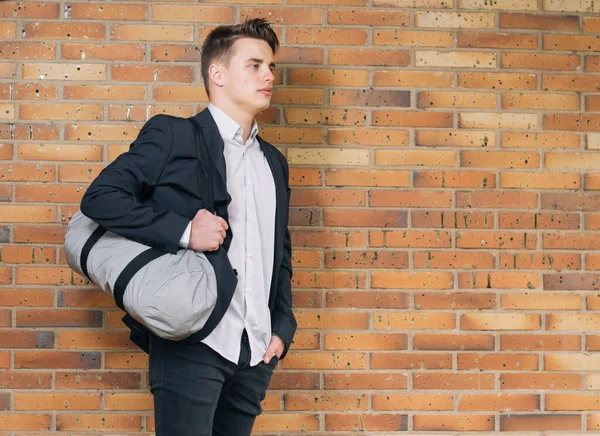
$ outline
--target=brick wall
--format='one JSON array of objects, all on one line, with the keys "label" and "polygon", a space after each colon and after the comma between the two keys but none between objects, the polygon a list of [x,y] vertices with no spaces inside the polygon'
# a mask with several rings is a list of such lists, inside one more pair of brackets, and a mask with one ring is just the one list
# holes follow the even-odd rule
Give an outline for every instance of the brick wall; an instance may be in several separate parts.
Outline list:
[{"label": "brick wall", "polygon": [[295,305],[299,326],[293,352],[279,366],[255,429],[258,435],[348,435],[355,431],[413,434],[513,431],[520,435],[540,435],[552,430],[571,435],[600,431],[600,232],[600,154],[600,14],[600,2],[591,0],[280,0],[192,2],[115,1],[0,2],[0,435],[135,435],[153,432],[152,403],[147,387],[147,357],[128,342],[128,335],[111,300],[69,270],[61,246],[66,225],[88,184],[104,166],[127,148],[146,119],[157,112],[189,116],[207,105],[199,70],[199,46],[213,25],[259,16],[270,17],[283,41],[276,78],[280,86],[269,109],[260,116],[263,136],[282,148],[291,164]]}]

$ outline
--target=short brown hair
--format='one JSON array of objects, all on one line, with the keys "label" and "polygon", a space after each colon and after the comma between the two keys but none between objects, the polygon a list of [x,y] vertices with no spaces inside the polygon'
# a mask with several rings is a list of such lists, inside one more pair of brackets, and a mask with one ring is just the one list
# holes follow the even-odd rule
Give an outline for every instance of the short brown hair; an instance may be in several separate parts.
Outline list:
[{"label": "short brown hair", "polygon": [[275,33],[266,19],[256,18],[257,19],[246,20],[244,23],[235,25],[223,25],[216,28],[210,32],[203,44],[201,58],[201,72],[207,94],[209,96],[209,84],[208,69],[213,61],[219,59],[223,59],[228,63],[233,44],[240,38],[250,38],[262,40],[268,43],[274,55],[279,47],[279,41]]}]

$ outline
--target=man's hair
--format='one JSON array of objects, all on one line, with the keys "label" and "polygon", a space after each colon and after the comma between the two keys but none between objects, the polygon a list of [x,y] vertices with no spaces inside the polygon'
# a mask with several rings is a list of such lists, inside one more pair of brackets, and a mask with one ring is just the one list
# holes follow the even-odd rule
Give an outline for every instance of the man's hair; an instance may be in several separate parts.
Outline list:
[{"label": "man's hair", "polygon": [[241,24],[233,25],[223,25],[216,28],[210,32],[203,44],[201,58],[201,72],[207,94],[209,96],[209,82],[208,71],[211,64],[216,60],[221,60],[228,64],[233,53],[232,49],[233,45],[238,39],[245,38],[250,38],[262,40],[268,43],[274,55],[279,47],[279,41],[275,33],[266,19],[257,18],[255,19],[247,20]]}]

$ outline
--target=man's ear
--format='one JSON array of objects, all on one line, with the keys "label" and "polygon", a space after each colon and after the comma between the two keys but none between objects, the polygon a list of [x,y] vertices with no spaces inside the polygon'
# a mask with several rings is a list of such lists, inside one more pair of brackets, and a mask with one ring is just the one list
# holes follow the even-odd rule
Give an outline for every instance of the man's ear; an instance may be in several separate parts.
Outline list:
[{"label": "man's ear", "polygon": [[222,70],[222,66],[218,64],[213,64],[209,66],[208,75],[210,80],[215,86],[222,87],[224,83],[224,75]]}]

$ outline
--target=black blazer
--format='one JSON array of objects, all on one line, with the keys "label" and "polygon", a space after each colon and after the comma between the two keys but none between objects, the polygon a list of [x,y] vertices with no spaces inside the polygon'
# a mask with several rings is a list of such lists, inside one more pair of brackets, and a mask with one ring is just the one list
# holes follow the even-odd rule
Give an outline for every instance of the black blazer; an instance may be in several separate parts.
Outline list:
[{"label": "black blazer", "polygon": [[[198,150],[191,122],[186,119],[158,114],[145,124],[128,152],[121,155],[101,172],[86,191],[81,204],[82,213],[110,231],[130,239],[169,253],[176,253],[180,239],[186,227],[198,210],[205,208],[202,197],[203,188]],[[297,326],[292,310],[291,281],[292,272],[290,235],[288,229],[289,199],[290,195],[288,166],[284,157],[275,147],[258,137],[261,148],[271,168],[276,188],[276,206],[274,263],[269,302],[271,316],[272,332],[282,338],[286,344],[285,355],[292,341]],[[225,163],[223,152],[224,144],[210,111],[206,109],[196,115],[212,162],[213,193],[216,213],[228,222],[227,206],[232,199],[227,191]],[[218,286],[217,306],[203,329],[189,337],[184,342],[196,342],[205,338],[219,321],[229,304],[237,283],[236,273],[230,265],[226,251],[229,246],[234,229],[230,228],[223,244],[218,251],[205,253],[215,270]],[[132,330],[131,339],[147,352],[147,330],[129,316],[123,319]]]}]

